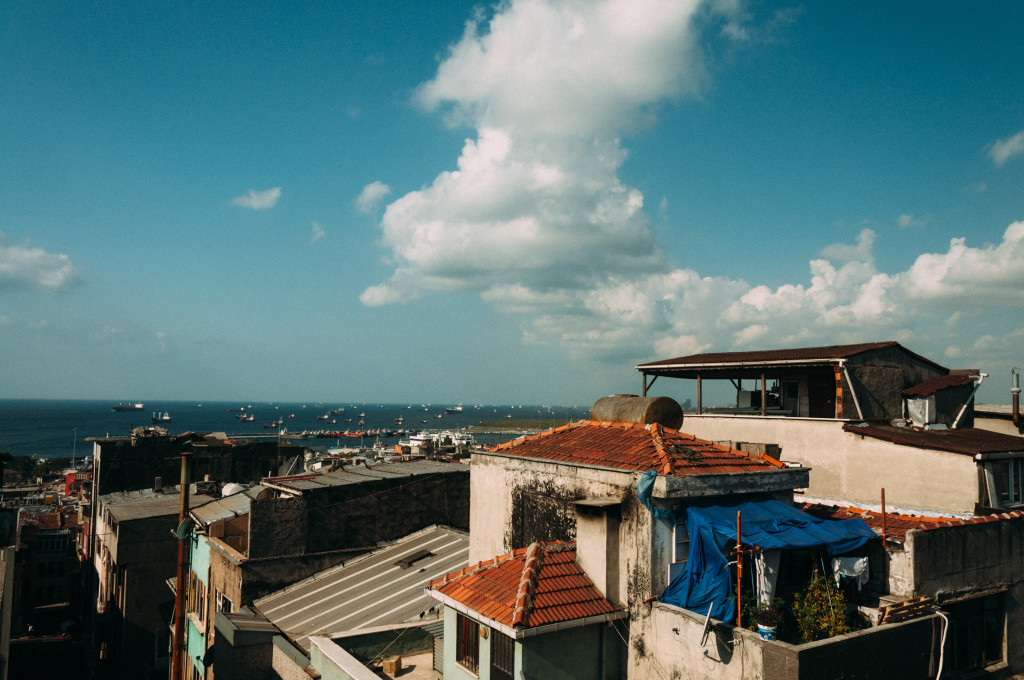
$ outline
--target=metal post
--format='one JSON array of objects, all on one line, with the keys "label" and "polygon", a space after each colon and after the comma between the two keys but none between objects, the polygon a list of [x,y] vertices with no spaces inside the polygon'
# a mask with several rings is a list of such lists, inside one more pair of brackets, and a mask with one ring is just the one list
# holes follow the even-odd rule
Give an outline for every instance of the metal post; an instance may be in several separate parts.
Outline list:
[{"label": "metal post", "polygon": [[[184,677],[182,664],[185,653],[184,624],[185,594],[187,568],[189,555],[186,549],[186,540],[178,538],[178,547],[177,578],[175,592],[175,603],[174,642],[172,651],[170,680],[180,680]],[[179,525],[183,522],[188,513],[189,504],[190,462],[191,452],[183,451],[181,455],[181,480],[180,484]]]},{"label": "metal post", "polygon": [[697,413],[698,415],[702,414],[702,380],[700,374],[697,377]]},{"label": "metal post", "polygon": [[881,488],[881,495],[882,521],[882,545],[883,549],[882,558],[882,589],[884,594],[889,593],[887,577],[888,572],[887,563],[887,545],[886,514],[885,489]]},{"label": "metal post", "polygon": [[741,512],[737,510],[737,537],[736,541],[737,563],[736,603],[737,619],[737,627],[742,628],[742,622],[741,586],[743,574],[743,553],[741,549]]},{"label": "metal post", "polygon": [[762,372],[760,377],[761,383],[761,415],[762,417],[766,416],[766,381],[765,374],[766,373]]}]

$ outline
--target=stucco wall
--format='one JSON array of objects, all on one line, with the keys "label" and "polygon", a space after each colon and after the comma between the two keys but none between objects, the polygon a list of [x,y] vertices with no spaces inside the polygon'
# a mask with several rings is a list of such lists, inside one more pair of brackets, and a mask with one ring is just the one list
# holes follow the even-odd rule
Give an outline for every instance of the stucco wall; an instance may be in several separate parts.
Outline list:
[{"label": "stucco wall", "polygon": [[875,504],[880,503],[880,490],[885,487],[887,503],[901,508],[958,513],[972,513],[979,498],[978,476],[975,462],[971,456],[899,445],[842,431],[842,421],[748,416],[728,416],[687,414],[681,430],[698,437],[715,441],[773,443],[780,445],[782,460],[796,462],[811,468],[808,496],[829,499],[844,499],[854,503]]},{"label": "stucco wall", "polygon": [[[550,540],[552,535],[530,533],[533,527],[556,526],[565,527],[564,535],[552,537],[567,540],[575,539],[575,500],[612,498],[621,499],[618,553],[618,585],[609,599],[620,602],[638,602],[662,591],[667,584],[667,571],[671,538],[671,524],[664,521],[653,523],[650,513],[636,500],[635,485],[639,475],[635,473],[558,464],[495,454],[474,454],[472,466],[470,545],[469,563],[486,560],[537,540]],[[529,523],[520,523],[520,518],[529,514]],[[539,500],[543,502],[543,513],[538,514]]]}]

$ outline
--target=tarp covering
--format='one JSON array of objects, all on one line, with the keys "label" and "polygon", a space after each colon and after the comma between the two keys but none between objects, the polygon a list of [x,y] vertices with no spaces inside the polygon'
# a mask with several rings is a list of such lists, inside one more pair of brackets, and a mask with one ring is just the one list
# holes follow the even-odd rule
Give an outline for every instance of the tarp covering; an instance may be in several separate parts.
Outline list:
[{"label": "tarp covering", "polygon": [[729,599],[732,594],[731,571],[726,554],[735,547],[737,510],[741,513],[741,540],[744,545],[769,549],[822,548],[832,555],[842,554],[857,548],[876,535],[863,520],[855,519],[836,521],[822,520],[802,512],[789,505],[773,499],[760,499],[728,504],[687,506],[686,511],[686,526],[690,539],[689,559],[685,569],[673,580],[659,599],[664,602],[705,615],[713,601],[712,617],[730,623],[735,619],[735,602]]}]

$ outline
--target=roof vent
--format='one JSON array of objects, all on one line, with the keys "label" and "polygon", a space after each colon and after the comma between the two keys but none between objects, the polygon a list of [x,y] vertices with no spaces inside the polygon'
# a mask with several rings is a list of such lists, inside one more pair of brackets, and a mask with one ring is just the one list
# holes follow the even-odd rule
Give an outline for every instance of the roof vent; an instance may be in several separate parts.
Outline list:
[{"label": "roof vent", "polygon": [[683,412],[678,402],[668,397],[640,397],[636,395],[623,395],[619,394],[601,398],[593,406],[591,412],[591,420],[598,421],[643,424],[657,423],[671,429],[680,429],[683,421]]}]

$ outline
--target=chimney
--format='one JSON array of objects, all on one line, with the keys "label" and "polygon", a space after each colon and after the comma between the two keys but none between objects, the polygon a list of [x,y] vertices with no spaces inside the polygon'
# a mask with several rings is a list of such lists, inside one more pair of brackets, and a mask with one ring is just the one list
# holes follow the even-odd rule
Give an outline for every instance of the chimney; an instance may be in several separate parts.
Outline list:
[{"label": "chimney", "polygon": [[613,499],[583,499],[575,502],[576,518],[576,562],[592,581],[604,597],[614,605],[620,605],[625,601],[620,592],[621,588],[619,566],[619,529],[621,518],[621,501]]},{"label": "chimney", "polygon": [[1015,367],[1011,369],[1011,383],[1012,405],[1012,419],[1014,426],[1020,428],[1021,423],[1020,416],[1020,378],[1018,368]]},{"label": "chimney", "polygon": [[154,479],[153,490],[156,494],[162,492],[163,487],[162,478],[161,476],[156,476]]}]

